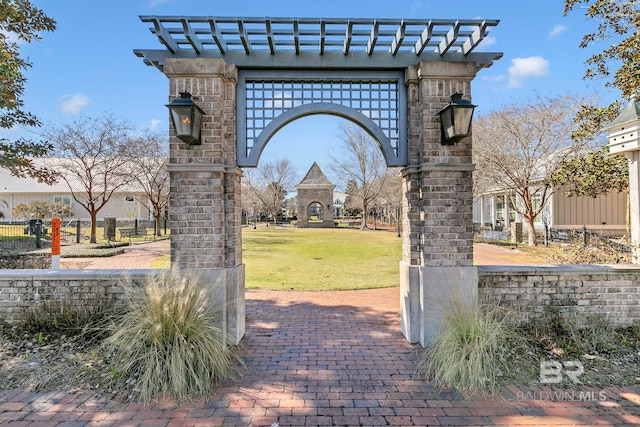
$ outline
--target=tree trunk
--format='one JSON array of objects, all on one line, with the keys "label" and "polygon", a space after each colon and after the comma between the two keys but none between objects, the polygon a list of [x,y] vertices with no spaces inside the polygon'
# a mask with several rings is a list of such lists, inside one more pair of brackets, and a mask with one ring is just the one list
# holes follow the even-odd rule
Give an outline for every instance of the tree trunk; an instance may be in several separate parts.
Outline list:
[{"label": "tree trunk", "polygon": [[526,221],[527,226],[528,230],[528,245],[531,246],[537,246],[537,237],[535,231],[534,218],[524,217]]},{"label": "tree trunk", "polygon": [[97,212],[93,211],[91,213],[90,211],[91,225],[90,243],[96,243],[97,241],[96,233],[97,229]]},{"label": "tree trunk", "polygon": [[161,232],[161,223],[160,225],[161,218],[161,214],[159,213],[154,213],[155,227],[155,236],[159,237],[162,235]]},{"label": "tree trunk", "polygon": [[367,205],[363,203],[363,209],[361,217],[361,230],[363,230],[363,231],[367,229]]}]

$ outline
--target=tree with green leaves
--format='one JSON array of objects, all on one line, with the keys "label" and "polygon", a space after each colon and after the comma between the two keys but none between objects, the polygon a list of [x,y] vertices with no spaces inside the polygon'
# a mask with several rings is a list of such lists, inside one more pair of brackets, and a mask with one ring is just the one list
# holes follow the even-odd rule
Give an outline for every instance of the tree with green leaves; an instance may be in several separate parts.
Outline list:
[{"label": "tree with green leaves", "polygon": [[[585,9],[586,18],[598,20],[599,23],[596,30],[585,35],[580,44],[580,48],[587,48],[599,42],[610,44],[605,49],[589,57],[586,62],[587,67],[583,79],[592,79],[601,78],[605,79],[605,87],[620,89],[623,99],[639,98],[640,89],[640,3],[636,0],[565,0],[564,16],[579,8]],[[582,110],[576,117],[576,121],[581,124],[574,134],[574,139],[589,139],[593,135],[599,133],[603,127],[617,116],[622,105],[618,102],[614,102],[607,106],[599,107],[588,105],[583,106]]]},{"label": "tree with green leaves", "polygon": [[[19,47],[19,42],[30,43],[41,39],[40,32],[56,30],[56,22],[27,0],[0,0],[0,128],[11,129],[19,126],[36,127],[41,125],[40,121],[32,114],[23,109],[24,105],[23,96],[26,79],[23,74],[25,70],[31,67],[32,63],[20,56]],[[56,173],[39,165],[32,159],[46,155],[52,148],[50,143],[43,141],[31,141],[23,138],[13,141],[0,137],[0,166],[10,171],[12,175],[19,177],[30,177],[35,178],[42,182],[51,183],[56,180]]]},{"label": "tree with green leaves", "polygon": [[629,185],[629,179],[628,160],[622,156],[609,156],[607,146],[599,150],[591,151],[585,154],[576,156],[563,162],[555,173],[549,177],[550,185],[566,187],[566,196],[586,196],[594,198],[611,191],[622,192],[628,191]]}]

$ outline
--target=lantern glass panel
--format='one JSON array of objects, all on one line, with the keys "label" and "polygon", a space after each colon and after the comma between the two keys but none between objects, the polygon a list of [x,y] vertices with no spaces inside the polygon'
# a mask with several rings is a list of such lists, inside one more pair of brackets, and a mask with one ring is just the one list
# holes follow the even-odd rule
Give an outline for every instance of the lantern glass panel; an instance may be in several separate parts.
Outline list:
[{"label": "lantern glass panel", "polygon": [[192,106],[172,106],[171,110],[172,118],[175,127],[176,135],[191,135],[192,130],[192,123],[191,114]]},{"label": "lantern glass panel", "polygon": [[450,139],[454,137],[455,133],[453,118],[453,110],[450,105],[442,111],[440,115],[441,117],[442,125],[446,139]]},{"label": "lantern glass panel", "polygon": [[473,108],[469,108],[457,106],[456,108],[453,108],[455,131],[455,135],[460,136],[465,136],[468,134],[473,112]]}]

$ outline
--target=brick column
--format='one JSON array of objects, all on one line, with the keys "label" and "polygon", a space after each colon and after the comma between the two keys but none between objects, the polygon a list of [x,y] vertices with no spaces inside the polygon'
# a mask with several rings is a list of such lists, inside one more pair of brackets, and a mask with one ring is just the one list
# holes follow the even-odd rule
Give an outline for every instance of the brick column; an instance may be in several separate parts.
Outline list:
[{"label": "brick column", "polygon": [[244,334],[244,267],[242,263],[241,224],[240,170],[236,165],[236,98],[237,68],[219,59],[166,59],[163,72],[170,78],[169,100],[179,96],[179,92],[189,92],[205,114],[202,125],[201,145],[189,145],[176,138],[172,132],[170,138],[170,157],[169,166],[171,193],[169,212],[171,231],[171,253],[172,265],[182,270],[195,270],[202,275],[209,287],[216,309],[220,308],[229,341],[233,344],[238,343]]},{"label": "brick column", "polygon": [[477,290],[477,272],[473,264],[473,212],[471,138],[466,138],[454,145],[441,145],[440,120],[437,113],[448,104],[454,92],[462,93],[464,98],[470,99],[470,83],[477,71],[473,62],[421,62],[418,66],[407,70],[408,110],[409,166],[403,170],[404,222],[403,259],[401,263],[401,282],[402,330],[409,342],[419,342],[424,346],[428,345],[436,335],[444,313],[454,300],[475,301]]}]

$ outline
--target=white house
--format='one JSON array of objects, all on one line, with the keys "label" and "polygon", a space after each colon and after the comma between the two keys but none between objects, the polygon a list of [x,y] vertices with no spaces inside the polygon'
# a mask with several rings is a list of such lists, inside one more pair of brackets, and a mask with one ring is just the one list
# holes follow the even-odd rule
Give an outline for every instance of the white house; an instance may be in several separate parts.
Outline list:
[{"label": "white house", "polygon": [[[31,178],[17,178],[11,175],[8,170],[0,167],[0,221],[7,222],[21,221],[27,218],[14,218],[13,213],[13,208],[20,204],[27,204],[34,201],[57,202],[71,206],[73,213],[73,219],[78,219],[89,222],[90,218],[87,211],[73,199],[70,189],[63,180],[55,184],[48,185]],[[132,183],[123,191],[114,193],[109,201],[98,213],[98,220],[107,217],[114,217],[118,220],[153,220],[152,212],[148,204],[146,195]]]},{"label": "white house", "polygon": [[[558,189],[551,197],[543,210],[536,218],[534,222],[537,231],[543,231],[545,223],[549,228],[566,229],[576,229],[585,226],[591,230],[606,230],[614,234],[622,234],[626,229],[627,194],[614,192],[594,198],[586,196],[576,196],[568,197],[563,189]],[[507,230],[512,222],[525,222],[514,209],[506,192],[495,191],[486,193],[479,196],[474,200],[473,219],[475,225],[495,229],[502,229]],[[534,206],[540,204],[539,195],[534,197]]]}]

